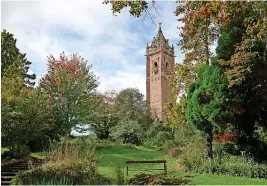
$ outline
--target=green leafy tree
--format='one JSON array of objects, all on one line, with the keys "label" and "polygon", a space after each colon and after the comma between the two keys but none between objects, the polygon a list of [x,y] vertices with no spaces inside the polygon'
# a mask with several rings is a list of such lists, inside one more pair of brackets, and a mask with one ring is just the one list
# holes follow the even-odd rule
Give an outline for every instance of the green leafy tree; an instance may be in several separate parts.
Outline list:
[{"label": "green leafy tree", "polygon": [[1,78],[8,70],[10,65],[14,64],[12,63],[17,63],[17,67],[19,71],[22,75],[24,81],[24,85],[31,86],[32,86],[36,83],[32,82],[35,80],[36,76],[35,74],[28,74],[28,70],[31,63],[31,62],[26,59],[26,54],[22,54],[16,46],[16,41],[17,41],[14,37],[14,35],[10,33],[5,30],[4,29],[1,33]]},{"label": "green leafy tree", "polygon": [[191,84],[188,90],[187,100],[186,117],[188,123],[192,125],[199,130],[203,131],[205,136],[206,144],[206,158],[213,158],[212,148],[213,132],[214,128],[219,128],[223,124],[223,120],[226,115],[227,117],[227,112],[224,107],[224,99],[227,93],[227,80],[222,70],[219,66],[214,64],[213,66],[204,65],[199,69],[198,73],[198,77],[195,82]]},{"label": "green leafy tree", "polygon": [[49,129],[52,128],[53,122],[53,115],[50,96],[42,93],[38,90],[34,90],[27,88],[22,88],[18,96],[12,98],[11,100],[9,96],[7,100],[5,96],[2,97],[2,123],[1,127],[2,131],[1,137],[2,141],[2,145],[9,148],[12,153],[16,153],[22,148],[26,146],[31,141],[42,138],[47,134]]},{"label": "green leafy tree", "polygon": [[50,94],[53,101],[54,109],[56,117],[57,126],[57,130],[61,135],[65,135],[69,136],[72,128],[80,124],[86,124],[90,122],[91,117],[94,113],[94,109],[97,105],[92,97],[94,93],[95,89],[98,85],[97,79],[91,69],[91,65],[87,65],[87,61],[81,57],[75,54],[68,57],[62,52],[59,59],[55,59],[55,57],[51,55],[48,59],[48,72],[40,81],[40,85],[42,89],[45,93]]},{"label": "green leafy tree", "polygon": [[136,1],[114,1],[104,0],[103,4],[110,4],[112,6],[112,10],[113,14],[120,13],[123,8],[128,7],[130,8],[129,12],[131,13],[129,14],[135,17],[139,17],[142,13],[147,11],[148,7],[148,3],[145,1],[138,0]]},{"label": "green leafy tree", "polygon": [[136,121],[140,123],[144,129],[144,130],[147,129],[152,122],[150,115],[147,109],[145,99],[144,101],[144,96],[138,89],[134,88],[127,88],[118,93],[115,100],[115,113],[116,111],[120,120],[131,120]]},{"label": "green leafy tree", "polygon": [[[50,107],[51,103],[48,96],[40,93],[40,91],[25,87],[25,77],[22,72],[24,65],[21,61],[20,54],[18,54],[17,58],[10,64],[7,65],[3,64],[5,67],[4,73],[2,73],[1,88],[1,116],[2,126],[1,124],[2,133],[1,137],[2,141],[2,145],[8,147],[13,155],[18,156],[22,155],[21,151],[28,143],[28,142],[44,136],[44,132],[51,126],[50,122],[53,117]],[[14,153],[20,153],[16,155]]]},{"label": "green leafy tree", "polygon": [[113,92],[106,92],[102,95],[99,95],[99,102],[100,102],[99,106],[96,111],[90,124],[90,129],[96,134],[99,139],[108,139],[113,128],[117,124],[119,120],[117,112],[116,113],[114,109],[114,105],[116,94],[116,93],[112,91]]}]

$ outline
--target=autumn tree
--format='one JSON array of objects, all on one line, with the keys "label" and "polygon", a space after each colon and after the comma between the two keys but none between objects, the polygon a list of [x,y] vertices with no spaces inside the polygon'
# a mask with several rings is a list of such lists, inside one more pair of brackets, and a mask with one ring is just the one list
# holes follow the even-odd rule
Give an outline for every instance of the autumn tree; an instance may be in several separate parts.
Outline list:
[{"label": "autumn tree", "polygon": [[87,61],[82,57],[75,54],[67,57],[63,52],[58,59],[51,55],[48,59],[48,71],[46,75],[40,80],[40,86],[44,92],[49,94],[52,98],[53,103],[54,107],[54,111],[57,119],[57,129],[61,135],[69,135],[72,128],[79,124],[85,124],[89,122],[96,106],[96,105],[92,97],[94,93],[95,89],[98,85],[97,79],[91,69],[91,65],[87,65]]},{"label": "autumn tree", "polygon": [[[218,52],[221,56],[220,63],[222,65],[229,82],[229,87],[233,93],[229,99],[229,109],[233,113],[235,120],[235,125],[237,133],[237,143],[241,151],[245,151],[247,156],[253,156],[256,160],[266,159],[266,150],[267,146],[264,147],[259,140],[254,138],[255,128],[256,125],[261,125],[266,128],[267,118],[265,117],[267,113],[267,83],[266,79],[267,75],[266,71],[267,67],[266,53],[267,49],[267,37],[266,30],[267,22],[266,18],[267,14],[267,8],[266,3],[260,2],[242,2],[239,10],[241,14],[237,15],[229,15],[229,22],[222,29],[222,34],[219,40],[221,48]],[[223,53],[228,47],[232,47],[232,52],[227,54]],[[230,3],[226,8],[230,10],[233,9]],[[236,36],[238,33],[240,36],[238,41]],[[239,20],[239,24],[237,24],[235,20]]]},{"label": "autumn tree", "polygon": [[[233,123],[236,127],[239,147],[249,155],[256,149],[257,143],[253,138],[256,123],[260,123],[266,126],[266,118],[262,116],[266,114],[266,105],[267,101],[266,96],[267,85],[266,78],[266,69],[267,65],[266,56],[266,23],[267,7],[265,2],[249,2],[243,1],[241,2],[209,2],[200,4],[199,8],[191,9],[185,9],[181,12],[194,13],[194,23],[196,20],[205,21],[205,16],[209,16],[209,19],[212,20],[213,24],[219,26],[220,35],[217,50],[219,61],[228,80],[228,88],[230,89],[231,93],[228,104],[228,109],[233,115],[235,119]],[[189,28],[182,31],[188,34],[197,29],[197,32],[205,33],[198,27],[192,27],[190,22]],[[192,41],[186,39],[187,43],[192,43]],[[257,151],[253,154],[259,154]],[[260,156],[264,155],[256,155]]]},{"label": "autumn tree", "polygon": [[26,59],[26,54],[22,54],[19,50],[16,45],[16,41],[17,41],[14,37],[14,35],[10,33],[5,30],[4,29],[1,33],[1,77],[10,70],[8,70],[11,65],[15,63],[17,67],[23,78],[24,84],[28,86],[32,86],[36,83],[32,82],[35,80],[36,76],[35,74],[28,74],[29,67],[32,63]]}]

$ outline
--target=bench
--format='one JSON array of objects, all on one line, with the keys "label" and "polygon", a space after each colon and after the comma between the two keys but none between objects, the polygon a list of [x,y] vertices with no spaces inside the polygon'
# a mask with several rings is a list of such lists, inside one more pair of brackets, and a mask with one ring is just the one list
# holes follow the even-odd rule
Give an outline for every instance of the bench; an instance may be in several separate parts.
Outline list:
[{"label": "bench", "polygon": [[[164,170],[164,174],[167,174],[167,161],[165,160],[144,160],[138,161],[128,160],[130,161],[126,161],[126,174],[128,177],[128,172],[131,171],[136,171],[145,170],[143,171],[152,170]],[[164,164],[164,168],[162,169],[144,169],[146,170],[142,169],[133,169],[129,170],[129,164],[146,164],[148,163],[162,163]]]}]

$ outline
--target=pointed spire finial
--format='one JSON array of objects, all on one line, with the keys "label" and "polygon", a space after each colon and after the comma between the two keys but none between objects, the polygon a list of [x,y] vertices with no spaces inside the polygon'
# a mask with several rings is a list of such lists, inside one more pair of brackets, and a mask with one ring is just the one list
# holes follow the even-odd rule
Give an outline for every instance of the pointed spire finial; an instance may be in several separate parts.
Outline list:
[{"label": "pointed spire finial", "polygon": [[161,30],[161,26],[162,22],[160,22],[159,25],[159,30]]}]

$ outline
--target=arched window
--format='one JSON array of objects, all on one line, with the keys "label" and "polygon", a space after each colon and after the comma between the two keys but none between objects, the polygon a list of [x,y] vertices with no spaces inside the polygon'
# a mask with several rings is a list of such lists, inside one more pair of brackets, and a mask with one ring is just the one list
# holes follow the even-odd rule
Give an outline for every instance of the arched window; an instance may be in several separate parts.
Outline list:
[{"label": "arched window", "polygon": [[157,74],[158,72],[158,65],[157,61],[154,61],[153,70],[154,74]]},{"label": "arched window", "polygon": [[165,67],[166,71],[169,71],[169,66],[168,62],[166,62]]}]

